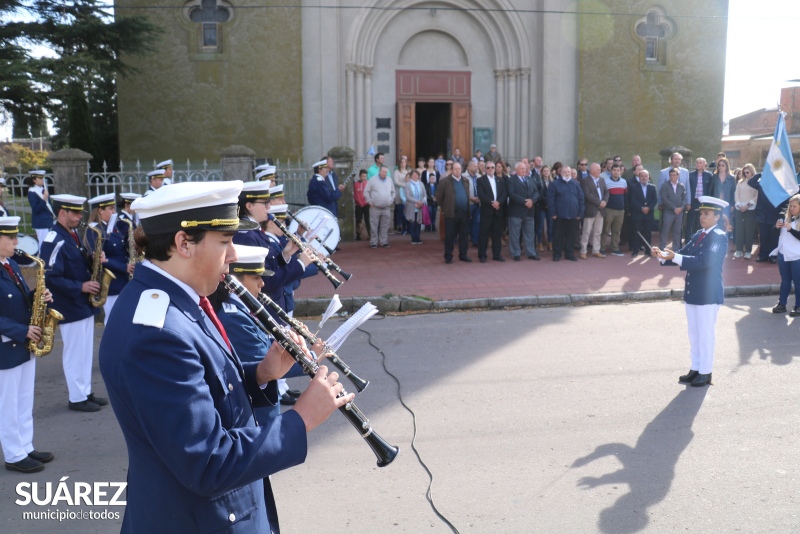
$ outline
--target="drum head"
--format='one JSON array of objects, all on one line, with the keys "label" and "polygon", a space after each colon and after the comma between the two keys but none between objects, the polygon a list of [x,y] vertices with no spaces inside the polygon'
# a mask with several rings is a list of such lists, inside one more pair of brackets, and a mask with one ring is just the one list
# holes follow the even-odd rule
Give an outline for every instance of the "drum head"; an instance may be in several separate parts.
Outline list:
[{"label": "drum head", "polygon": [[303,221],[311,230],[318,229],[316,234],[324,243],[324,247],[316,238],[310,241],[312,248],[317,252],[325,256],[329,254],[325,248],[326,245],[330,250],[335,250],[340,240],[340,231],[336,217],[328,210],[319,206],[306,206],[293,213],[293,219],[289,227],[290,232],[297,233],[298,225],[297,220]]},{"label": "drum head", "polygon": [[30,255],[34,256],[38,254],[39,250],[39,245],[37,239],[33,237],[22,234],[18,234],[18,244],[17,248],[25,252]]}]

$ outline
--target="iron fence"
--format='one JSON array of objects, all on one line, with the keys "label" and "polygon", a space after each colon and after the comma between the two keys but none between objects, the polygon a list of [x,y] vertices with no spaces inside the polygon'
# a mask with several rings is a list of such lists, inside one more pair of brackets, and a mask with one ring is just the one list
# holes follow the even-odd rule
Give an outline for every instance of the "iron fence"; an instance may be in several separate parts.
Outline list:
[{"label": "iron fence", "polygon": [[[128,164],[126,169],[126,165],[121,161],[118,171],[107,171],[107,166],[104,161],[102,172],[92,172],[87,162],[86,184],[89,198],[104,194],[113,193],[117,195],[121,193],[132,193],[143,194],[149,188],[149,181],[147,173],[155,169],[155,160],[152,169],[143,169],[140,161],[137,160],[135,164]],[[173,183],[190,182],[221,181],[223,177],[221,166],[209,168],[207,161],[203,161],[202,167],[194,168],[188,159],[185,165],[173,165],[173,175],[171,179]]]},{"label": "iron fence", "polygon": [[278,184],[284,184],[284,191],[286,199],[286,203],[295,209],[308,204],[306,193],[308,189],[309,182],[313,175],[312,170],[311,163],[304,164],[299,159],[294,162],[290,159],[283,163],[278,159],[275,164],[277,170]]}]

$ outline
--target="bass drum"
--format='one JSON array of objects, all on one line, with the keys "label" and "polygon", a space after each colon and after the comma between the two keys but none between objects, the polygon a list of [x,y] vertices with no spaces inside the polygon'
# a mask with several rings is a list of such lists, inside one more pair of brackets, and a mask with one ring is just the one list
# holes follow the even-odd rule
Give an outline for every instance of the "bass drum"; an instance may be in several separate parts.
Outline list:
[{"label": "bass drum", "polygon": [[[18,242],[17,249],[21,250],[26,253],[32,256],[36,256],[39,251],[39,245],[36,238],[22,234],[17,234]],[[35,263],[34,261],[20,254],[14,254],[13,259],[20,265],[31,265]]]},{"label": "bass drum", "polygon": [[325,246],[331,250],[335,250],[340,240],[340,231],[337,218],[328,210],[319,206],[306,206],[293,213],[291,224],[289,226],[289,230],[297,235],[299,226],[297,220],[303,221],[312,231],[319,226],[316,236],[323,242],[321,243],[316,239],[311,239],[310,244],[315,251],[325,256],[330,255]]}]

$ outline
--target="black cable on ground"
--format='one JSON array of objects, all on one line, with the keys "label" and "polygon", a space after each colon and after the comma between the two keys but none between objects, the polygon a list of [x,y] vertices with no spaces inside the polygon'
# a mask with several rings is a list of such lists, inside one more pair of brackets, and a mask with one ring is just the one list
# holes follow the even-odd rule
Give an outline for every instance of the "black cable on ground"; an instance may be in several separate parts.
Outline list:
[{"label": "black cable on ground", "polygon": [[[461,534],[458,530],[437,508],[434,502],[432,494],[432,487],[434,476],[428,467],[422,459],[420,454],[415,446],[415,442],[417,434],[417,425],[415,412],[403,401],[400,380],[386,367],[386,356],[382,350],[371,341],[371,333],[358,327],[357,330],[367,335],[369,345],[373,347],[382,357],[382,365],[385,372],[396,381],[399,400],[404,409],[411,414],[413,423],[413,435],[411,443],[411,447],[417,458],[420,464],[429,476],[429,483],[426,494],[426,498],[436,516],[440,519],[456,534]],[[379,319],[386,318],[382,314]]]}]

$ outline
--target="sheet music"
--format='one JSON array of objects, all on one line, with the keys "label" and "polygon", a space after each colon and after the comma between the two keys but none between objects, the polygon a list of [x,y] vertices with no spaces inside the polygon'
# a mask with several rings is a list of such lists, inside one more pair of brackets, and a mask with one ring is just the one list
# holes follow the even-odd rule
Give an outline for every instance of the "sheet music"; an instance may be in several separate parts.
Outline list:
[{"label": "sheet music", "polygon": [[378,308],[368,302],[354,314],[331,335],[327,339],[328,344],[335,352],[339,349],[350,334],[357,328],[378,312]]},{"label": "sheet music", "polygon": [[327,320],[342,307],[338,294],[334,294],[319,324],[319,328],[321,329]]}]

